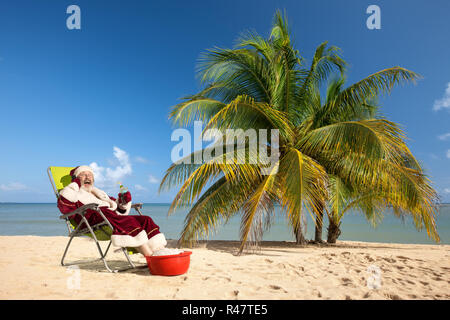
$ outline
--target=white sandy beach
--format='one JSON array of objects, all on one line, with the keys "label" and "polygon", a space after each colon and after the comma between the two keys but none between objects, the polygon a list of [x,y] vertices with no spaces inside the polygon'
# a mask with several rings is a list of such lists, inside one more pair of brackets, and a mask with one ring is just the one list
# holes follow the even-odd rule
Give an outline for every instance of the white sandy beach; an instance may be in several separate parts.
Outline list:
[{"label": "white sandy beach", "polygon": [[[191,264],[187,274],[172,277],[152,276],[145,267],[118,273],[108,273],[101,262],[79,266],[79,272],[60,265],[60,259],[68,239],[68,237],[0,236],[1,257],[0,262],[0,299],[216,299],[288,299],[292,300],[303,299],[450,299],[450,245],[421,245],[374,243],[340,241],[334,246],[309,245],[300,247],[288,242],[264,242],[259,251],[236,255],[239,242],[227,241],[214,241],[204,242],[192,249]],[[68,253],[67,261],[97,257],[96,245],[88,238],[76,238]],[[126,262],[123,253],[110,250],[107,257],[113,267],[126,267]],[[131,257],[138,264],[145,264],[145,258],[138,254]],[[176,241],[170,239],[168,247],[175,247]],[[76,282],[74,276],[79,278],[79,288]]]}]

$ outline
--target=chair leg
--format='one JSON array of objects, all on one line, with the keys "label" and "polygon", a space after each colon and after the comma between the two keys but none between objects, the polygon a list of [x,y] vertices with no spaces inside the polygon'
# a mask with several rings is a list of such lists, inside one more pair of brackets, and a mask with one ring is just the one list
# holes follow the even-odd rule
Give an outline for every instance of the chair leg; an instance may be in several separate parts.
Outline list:
[{"label": "chair leg", "polygon": [[84,222],[91,234],[96,244],[100,257],[99,259],[88,260],[84,261],[79,261],[71,263],[64,263],[64,260],[69,248],[71,243],[74,238],[78,235],[77,232],[82,223],[79,224],[77,228],[73,231],[67,244],[63,255],[61,261],[61,266],[68,266],[77,264],[93,262],[101,260],[104,264],[105,268],[110,272],[126,271],[127,270],[136,268],[136,267],[129,257],[126,248],[122,248],[123,251],[128,262],[131,266],[131,268],[120,269],[118,270],[113,270],[109,267],[107,262],[105,258],[111,246],[112,242],[111,239],[104,253],[101,248],[100,244],[93,230],[87,220],[83,217]]},{"label": "chair leg", "polygon": [[64,260],[67,253],[69,247],[74,237],[74,235],[71,235],[71,236],[67,244],[63,255],[61,260],[61,264],[62,266],[66,266],[68,264],[64,264]]},{"label": "chair leg", "polygon": [[62,266],[66,266],[75,264],[77,263],[74,263],[64,264],[64,260],[69,248],[72,241],[77,234],[78,229],[79,229],[81,225],[82,224],[78,225],[76,229],[71,232],[70,237],[70,238],[67,244],[63,255],[61,260],[61,264]]},{"label": "chair leg", "polygon": [[[121,248],[128,262],[131,266],[131,268],[127,268],[119,270],[120,271],[125,271],[127,270],[136,268],[135,264],[133,263],[129,257],[127,250],[125,247],[123,247]],[[105,257],[112,243],[112,241],[110,241],[110,242],[107,249],[105,253]],[[104,233],[109,236],[109,234],[102,228],[99,229]]]},{"label": "chair leg", "polygon": [[106,257],[107,254],[109,250],[112,243],[111,239],[104,254],[103,258]]},{"label": "chair leg", "polygon": [[101,259],[103,262],[106,269],[110,272],[117,272],[117,270],[114,270],[110,269],[107,263],[105,258],[107,251],[108,251],[111,244],[111,240],[106,251],[104,255],[101,248],[101,247],[94,232],[93,231],[86,218],[83,215],[83,218],[82,218],[90,232],[92,236],[95,241],[96,245],[101,257]]},{"label": "chair leg", "polygon": [[127,253],[125,248],[123,248],[123,252],[124,252],[127,259],[127,260],[131,266],[131,268],[119,269],[114,270],[110,269],[105,258],[108,251],[112,243],[111,239],[106,250],[104,254],[103,253],[101,249],[101,247],[92,229],[86,219],[83,217],[84,220],[86,224],[96,243],[99,252],[102,258],[100,259],[102,260],[104,264],[106,269],[110,272],[112,272],[125,271],[130,269],[135,268],[135,266],[129,257]]},{"label": "chair leg", "polygon": [[61,265],[64,266],[69,266],[74,265],[87,263],[94,262],[102,260],[101,258],[94,259],[81,261],[77,261],[69,263],[64,263],[64,260],[67,253],[69,247],[72,241],[76,236],[77,235],[72,235],[70,238],[63,255],[61,261]]},{"label": "chair leg", "polygon": [[126,248],[124,247],[122,247],[122,251],[124,252],[125,256],[132,268],[136,268],[134,264],[131,260],[129,256]]}]

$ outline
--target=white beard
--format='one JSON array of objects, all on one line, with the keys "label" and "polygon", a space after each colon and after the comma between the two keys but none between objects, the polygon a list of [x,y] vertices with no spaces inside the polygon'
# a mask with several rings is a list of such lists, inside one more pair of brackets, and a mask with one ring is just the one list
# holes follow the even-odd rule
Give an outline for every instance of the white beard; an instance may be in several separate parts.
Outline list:
[{"label": "white beard", "polygon": [[87,192],[91,193],[93,188],[93,185],[86,186],[84,185],[80,187],[82,188],[80,189],[82,189]]}]

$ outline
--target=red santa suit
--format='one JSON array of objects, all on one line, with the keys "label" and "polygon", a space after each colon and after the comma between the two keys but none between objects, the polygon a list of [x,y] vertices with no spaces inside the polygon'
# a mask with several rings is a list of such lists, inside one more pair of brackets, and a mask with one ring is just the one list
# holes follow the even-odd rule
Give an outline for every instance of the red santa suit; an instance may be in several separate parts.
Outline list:
[{"label": "red santa suit", "polygon": [[[79,182],[76,181],[76,177],[83,171],[89,171],[93,174],[92,168],[85,166],[81,166],[74,169],[71,173],[73,182],[60,191],[60,196],[58,200],[58,207],[62,214],[69,213],[86,204],[96,203],[103,214],[113,227],[113,231],[111,239],[113,245],[119,247],[138,247],[144,244],[148,244],[149,248],[154,252],[164,248],[167,243],[164,234],[159,231],[159,226],[155,224],[151,217],[147,216],[140,216],[128,215],[131,208],[131,196],[129,193],[124,197],[119,196],[118,199],[109,196],[103,191],[93,186],[90,192],[79,186]],[[102,222],[104,220],[97,211],[90,209],[86,212],[85,217],[91,225]],[[73,219],[78,225],[82,220],[81,215],[74,215]]]}]

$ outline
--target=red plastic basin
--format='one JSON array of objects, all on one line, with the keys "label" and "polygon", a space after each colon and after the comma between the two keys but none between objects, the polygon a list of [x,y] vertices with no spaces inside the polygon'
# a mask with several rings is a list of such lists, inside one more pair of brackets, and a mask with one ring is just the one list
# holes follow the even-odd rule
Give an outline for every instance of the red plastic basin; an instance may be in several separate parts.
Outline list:
[{"label": "red plastic basin", "polygon": [[146,256],[147,263],[149,270],[152,275],[156,275],[171,276],[180,275],[186,273],[189,267],[190,263],[190,255],[193,253],[190,251],[185,251],[175,255],[153,256]]}]

